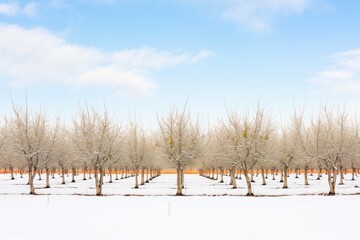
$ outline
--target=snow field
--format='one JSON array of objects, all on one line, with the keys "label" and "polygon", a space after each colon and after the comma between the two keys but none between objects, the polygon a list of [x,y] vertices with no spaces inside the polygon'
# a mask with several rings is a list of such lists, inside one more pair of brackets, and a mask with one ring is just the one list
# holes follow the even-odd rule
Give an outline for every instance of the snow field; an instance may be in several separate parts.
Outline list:
[{"label": "snow field", "polygon": [[[338,196],[299,196],[306,191],[312,194],[322,194],[328,192],[325,175],[319,182],[315,176],[309,178],[311,186],[304,187],[302,177],[296,179],[292,174],[289,179],[289,189],[283,189],[277,178],[274,182],[269,175],[268,186],[261,186],[261,177],[255,177],[254,194],[264,197],[240,197],[246,193],[245,180],[238,180],[239,188],[232,190],[227,176],[224,183],[195,175],[186,175],[184,193],[188,196],[178,197],[172,196],[176,193],[175,175],[162,175],[139,189],[133,189],[134,178],[123,179],[109,185],[107,175],[104,190],[105,196],[82,196],[73,194],[95,194],[93,179],[84,181],[77,175],[77,183],[70,183],[72,177],[67,177],[67,185],[61,185],[61,178],[57,175],[55,179],[51,179],[51,189],[45,189],[45,180],[35,180],[37,196],[28,195],[28,188],[25,175],[21,180],[17,174],[16,180],[9,180],[9,175],[1,175],[0,182],[0,240],[44,239],[61,240],[123,239],[127,240],[154,239],[158,240],[167,239],[203,239],[207,240],[237,238],[249,240],[272,239],[280,240],[285,239],[297,240],[312,239],[356,239],[360,234],[359,222],[360,208],[359,195],[342,195],[359,193],[360,189],[355,187],[359,184],[359,180],[351,181],[348,173],[344,186],[337,186]],[[274,195],[291,195],[283,197],[266,197],[267,194]],[[139,196],[126,196],[133,194]]]},{"label": "snow field", "polygon": [[[275,181],[269,174],[266,186],[262,186],[261,176],[254,177],[253,190],[254,194],[258,196],[273,196],[296,195],[319,195],[327,194],[329,189],[325,173],[321,179],[316,181],[317,175],[309,176],[309,186],[304,186],[304,176],[300,174],[299,178],[295,178],[295,174],[291,174],[288,180],[289,189],[282,189],[282,183],[279,182],[280,176],[276,176]],[[136,195],[143,196],[148,195],[152,196],[175,195],[176,191],[176,175],[172,174],[164,174],[144,185],[140,185],[138,189],[134,189],[134,177],[125,179],[115,180],[115,176],[113,176],[113,183],[109,183],[109,176],[104,177],[103,195]],[[237,180],[238,188],[234,190],[229,184],[230,180],[228,176],[224,176],[224,183],[220,183],[220,180],[212,180],[196,175],[185,175],[185,188],[183,192],[186,195],[202,196],[207,195],[211,196],[216,195],[247,195],[245,178]],[[95,188],[94,179],[82,180],[82,175],[76,176],[76,182],[71,184],[71,176],[66,177],[66,184],[62,185],[60,176],[55,174],[55,179],[50,179],[50,189],[45,189],[45,175],[43,175],[42,180],[38,180],[38,175],[35,179],[36,194],[67,195],[71,195],[75,194],[84,195],[95,195]],[[0,194],[28,194],[29,188],[26,175],[21,179],[17,174],[15,180],[10,180],[10,175],[0,175]],[[336,190],[337,194],[360,194],[360,180],[357,176],[355,181],[351,181],[351,174],[345,175],[344,185],[337,185]]]},{"label": "snow field", "polygon": [[1,239],[7,240],[18,239],[50,239],[54,240],[73,239],[79,240],[100,239],[222,239],[238,237],[242,239],[345,239],[355,239],[360,233],[358,222],[360,211],[358,196],[338,196],[334,197],[316,196],[264,197],[260,198],[218,197],[170,197],[166,196],[158,197],[151,196],[141,197],[107,196],[103,197],[71,196],[65,195],[43,196],[7,195],[0,197],[0,227]]}]

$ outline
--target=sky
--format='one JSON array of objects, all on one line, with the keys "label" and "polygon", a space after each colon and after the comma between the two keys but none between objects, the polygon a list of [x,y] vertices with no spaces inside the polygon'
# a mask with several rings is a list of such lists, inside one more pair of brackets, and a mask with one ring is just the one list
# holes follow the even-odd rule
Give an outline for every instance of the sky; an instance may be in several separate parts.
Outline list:
[{"label": "sky", "polygon": [[354,0],[337,1],[333,0],[96,0],[0,1],[0,113],[5,114],[11,112],[11,101],[21,105],[27,101],[31,109],[46,108],[50,115],[60,111],[66,119],[71,119],[79,105],[86,103],[101,108],[105,103],[109,111],[125,119],[130,115],[135,115],[148,125],[155,124],[157,115],[165,114],[171,105],[184,106],[187,101],[191,111],[213,121],[226,115],[226,107],[240,111],[255,106],[259,100],[277,116],[291,115],[294,105],[306,104],[308,111],[315,111],[323,104],[341,104],[352,110],[360,103],[360,1]]}]

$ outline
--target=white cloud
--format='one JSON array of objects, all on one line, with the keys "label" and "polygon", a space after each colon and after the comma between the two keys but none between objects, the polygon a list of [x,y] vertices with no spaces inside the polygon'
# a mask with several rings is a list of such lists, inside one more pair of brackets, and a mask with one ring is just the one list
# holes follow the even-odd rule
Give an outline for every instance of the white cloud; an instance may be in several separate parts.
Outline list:
[{"label": "white cloud", "polygon": [[[215,7],[220,17],[224,20],[234,22],[240,26],[246,28],[257,31],[270,31],[272,26],[273,20],[280,16],[290,14],[300,14],[304,12],[314,5],[314,2],[325,1],[327,0],[153,0],[154,2],[175,3],[183,5],[189,5],[193,4],[203,8]],[[87,3],[94,3],[103,4],[111,6],[122,3],[131,3],[148,2],[148,0],[77,0],[78,2]],[[65,1],[68,5],[72,1],[66,0],[52,0],[51,2],[56,3],[57,6],[60,3],[65,4]]]},{"label": "white cloud", "polygon": [[323,78],[332,79],[348,79],[352,77],[353,75],[353,73],[345,71],[321,71],[323,72],[319,72],[318,75]]},{"label": "white cloud", "polygon": [[335,59],[343,66],[356,69],[360,69],[360,49],[354,49],[356,50],[352,50],[335,54],[333,57]]},{"label": "white cloud", "polygon": [[334,62],[330,68],[325,71],[321,71],[317,73],[311,78],[310,77],[310,82],[315,83],[321,86],[328,92],[360,92],[360,49],[356,49],[348,51],[337,53],[330,57]]},{"label": "white cloud", "polygon": [[290,14],[300,14],[311,8],[316,0],[162,0],[164,1],[181,3],[186,4],[192,3],[202,5],[206,7],[211,4],[220,10],[221,17],[225,20],[233,22],[244,28],[246,28],[257,31],[271,31],[273,20],[280,16]]},{"label": "white cloud", "polygon": [[25,5],[22,11],[23,13],[24,14],[31,17],[35,17],[36,16],[37,6],[35,3],[29,3]]},{"label": "white cloud", "polygon": [[223,14],[224,19],[230,20],[235,22],[243,26],[254,30],[263,31],[267,31],[271,30],[271,24],[273,20],[277,15],[281,15],[291,13],[301,13],[305,11],[310,6],[311,0],[226,0],[226,9]]},{"label": "white cloud", "polygon": [[17,15],[19,11],[19,7],[17,3],[0,3],[0,14],[3,14],[9,16],[13,16]]},{"label": "white cloud", "polygon": [[37,16],[36,15],[37,5],[34,3],[28,3],[25,5],[24,6],[20,6],[17,2],[11,2],[9,3],[0,3],[0,14],[11,16],[25,15],[31,17]]},{"label": "white cloud", "polygon": [[42,28],[35,28],[27,29],[14,25],[8,25],[0,24],[0,30],[1,34],[0,43],[0,75],[1,79],[7,79],[7,82],[15,86],[24,86],[36,83],[41,83],[62,84],[76,87],[91,86],[109,86],[115,89],[126,89],[137,94],[146,94],[156,89],[156,85],[153,80],[153,76],[156,70],[172,67],[182,64],[189,64],[197,62],[211,55],[210,51],[202,51],[198,53],[191,53],[179,50],[169,51],[161,51],[147,47],[107,53],[98,49],[69,43],[64,39]]}]

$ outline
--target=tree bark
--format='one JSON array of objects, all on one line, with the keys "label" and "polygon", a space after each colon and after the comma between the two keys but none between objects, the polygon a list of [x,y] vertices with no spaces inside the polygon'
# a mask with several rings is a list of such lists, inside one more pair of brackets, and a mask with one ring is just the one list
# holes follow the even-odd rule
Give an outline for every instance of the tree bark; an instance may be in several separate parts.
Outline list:
[{"label": "tree bark", "polygon": [[247,196],[254,196],[253,192],[252,191],[251,180],[250,178],[247,170],[244,170],[244,175],[246,180],[247,186]]},{"label": "tree bark", "polygon": [[12,166],[10,166],[9,170],[10,168],[11,180],[15,180],[14,174],[14,170]]},{"label": "tree bark", "polygon": [[112,175],[112,168],[109,168],[109,176],[110,178],[109,183],[112,183],[113,182]]},{"label": "tree bark", "polygon": [[83,169],[83,180],[88,180],[86,178],[86,174],[87,168],[86,165]]},{"label": "tree bark", "polygon": [[100,175],[102,175],[101,172],[102,172],[100,167],[99,169],[97,165],[95,165],[94,170],[95,174],[94,175],[96,190],[96,195],[99,196],[102,194],[102,189],[101,178],[100,176],[100,180],[99,177],[98,173],[100,170]]},{"label": "tree bark", "polygon": [[331,175],[331,169],[328,169],[328,179],[329,189],[330,187],[329,195],[335,195],[335,191],[336,181],[337,172],[335,168],[332,168],[333,172]]},{"label": "tree bark", "polygon": [[71,180],[72,183],[76,182],[75,179],[76,171],[75,167],[72,167],[72,182]]},{"label": "tree bark", "polygon": [[220,183],[223,183],[224,181],[224,177],[223,179],[224,175],[224,169],[222,168],[220,168],[220,172],[221,178],[220,179]]},{"label": "tree bark", "polygon": [[283,177],[284,177],[283,188],[288,188],[288,166],[285,164],[284,168],[284,172]]},{"label": "tree bark", "polygon": [[55,179],[55,173],[56,169],[54,168],[52,168],[51,175],[52,175],[52,179]]},{"label": "tree bark", "polygon": [[275,180],[275,174],[276,170],[274,168],[272,171],[272,180]]},{"label": "tree bark", "polygon": [[181,177],[182,185],[182,189],[186,188],[185,187],[184,180],[184,169],[181,169]]},{"label": "tree bark", "polygon": [[266,185],[265,172],[263,166],[261,169],[262,181],[262,185]]},{"label": "tree bark", "polygon": [[355,175],[356,171],[355,167],[352,167],[352,179],[350,180],[354,181],[355,179]]},{"label": "tree bark", "polygon": [[308,172],[307,174],[308,170],[308,166],[305,166],[304,171],[304,182],[305,180],[304,184],[307,185],[309,185],[308,180]]},{"label": "tree bark", "polygon": [[135,188],[137,189],[139,186],[138,180],[139,170],[137,169],[135,169]]},{"label": "tree bark", "polygon": [[141,170],[141,185],[144,185],[145,183],[145,170],[143,167]]},{"label": "tree bark", "polygon": [[119,180],[118,175],[118,171],[119,171],[116,167],[115,172],[115,176],[116,174],[115,179],[115,180]]},{"label": "tree bark", "polygon": [[45,167],[46,173],[46,184],[45,188],[50,188],[50,185],[49,180],[50,182],[49,178],[50,180],[50,169],[47,167]]},{"label": "tree bark", "polygon": [[254,176],[254,170],[255,169],[251,168],[251,182],[254,183],[255,182],[253,178]]},{"label": "tree bark", "polygon": [[318,176],[316,180],[320,180],[322,175],[321,172],[322,172],[322,168],[319,168],[318,172]]},{"label": "tree bark", "polygon": [[340,178],[339,185],[344,185],[343,178],[344,180],[344,174],[343,173],[344,171],[343,166],[340,166]]},{"label": "tree bark", "polygon": [[62,183],[60,184],[65,184],[65,169],[63,166],[61,169],[62,181]]},{"label": "tree bark", "polygon": [[182,187],[183,189],[182,182],[182,173],[181,169],[177,169],[177,190],[176,195],[183,195],[182,192]]},{"label": "tree bark", "polygon": [[38,175],[39,179],[37,180],[42,180],[41,173],[42,175],[42,169],[39,168],[38,171]]},{"label": "tree bark", "polygon": [[237,184],[235,176],[235,169],[237,168],[233,167],[232,167],[230,171],[231,183],[233,187],[231,188],[235,189],[237,188]]},{"label": "tree bark", "polygon": [[31,165],[29,167],[29,180],[30,194],[33,195],[35,194],[34,179],[35,177],[36,167],[35,167]]}]

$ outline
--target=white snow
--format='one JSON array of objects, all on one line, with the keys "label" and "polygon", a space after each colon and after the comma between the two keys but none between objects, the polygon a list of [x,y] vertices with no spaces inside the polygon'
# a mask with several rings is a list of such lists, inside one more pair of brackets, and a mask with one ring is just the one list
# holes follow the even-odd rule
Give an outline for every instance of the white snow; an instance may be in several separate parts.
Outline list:
[{"label": "white snow", "polygon": [[[66,185],[61,185],[59,175],[52,182],[52,188],[44,189],[45,180],[36,180],[37,193],[50,195],[27,196],[28,190],[25,179],[9,180],[9,175],[0,175],[0,240],[25,239],[74,239],[78,240],[105,239],[207,239],[284,239],[356,239],[360,234],[358,223],[360,212],[359,195],[346,195],[360,192],[355,186],[359,184],[359,180],[350,181],[350,175],[346,176],[345,186],[337,186],[338,195],[332,197],[318,195],[298,196],[303,193],[320,194],[327,193],[328,189],[325,176],[319,181],[310,176],[310,186],[304,188],[302,179],[295,179],[293,175],[289,178],[289,189],[282,189],[278,180],[268,180],[268,186],[261,186],[261,178],[257,178],[253,188],[256,195],[293,195],[282,197],[263,197],[219,196],[224,194],[233,195],[246,195],[244,180],[238,180],[239,189],[230,189],[227,176],[224,184],[195,175],[186,175],[184,197],[171,196],[176,192],[175,175],[162,175],[139,189],[133,189],[134,178],[125,179],[104,185],[104,197],[72,195],[76,193],[81,194],[94,194],[93,180],[81,181],[82,176],[77,176],[77,183],[71,183],[68,176]],[[135,194],[140,196],[124,196],[127,194]]]}]

